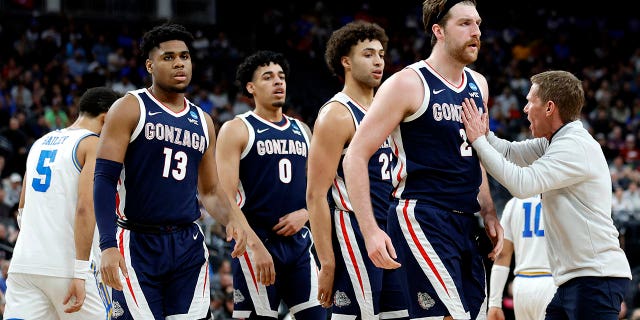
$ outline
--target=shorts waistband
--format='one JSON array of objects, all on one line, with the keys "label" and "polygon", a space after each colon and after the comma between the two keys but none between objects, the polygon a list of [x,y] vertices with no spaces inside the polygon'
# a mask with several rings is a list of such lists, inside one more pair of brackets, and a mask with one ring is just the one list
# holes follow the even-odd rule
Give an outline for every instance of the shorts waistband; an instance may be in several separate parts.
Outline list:
[{"label": "shorts waistband", "polygon": [[520,272],[515,274],[516,277],[537,278],[535,277],[551,277],[552,275],[551,273],[547,272]]},{"label": "shorts waistband", "polygon": [[120,227],[132,231],[141,233],[156,234],[164,234],[177,232],[184,229],[190,227],[193,223],[182,224],[176,225],[154,225],[138,223],[125,220],[118,218],[116,224]]}]

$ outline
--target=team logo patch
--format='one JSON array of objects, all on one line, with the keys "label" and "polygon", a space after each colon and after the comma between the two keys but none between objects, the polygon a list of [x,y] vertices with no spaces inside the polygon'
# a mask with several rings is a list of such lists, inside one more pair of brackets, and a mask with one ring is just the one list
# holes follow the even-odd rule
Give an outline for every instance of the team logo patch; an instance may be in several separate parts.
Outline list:
[{"label": "team logo patch", "polygon": [[421,308],[427,310],[434,306],[435,305],[435,301],[434,300],[428,293],[418,292],[417,297],[418,302]]},{"label": "team logo patch", "polygon": [[469,83],[470,90],[471,88],[473,91],[477,91],[478,89],[478,87],[474,84],[476,83]]},{"label": "team logo patch", "polygon": [[113,301],[112,308],[112,318],[118,318],[124,315],[124,311],[118,301]]},{"label": "team logo patch", "polygon": [[347,306],[351,304],[351,300],[350,300],[345,292],[340,291],[336,291],[334,295],[334,305],[337,307],[343,307]]},{"label": "team logo patch", "polygon": [[189,115],[194,119],[198,119],[198,116],[196,112],[192,110],[192,111],[189,112]]},{"label": "team logo patch", "polygon": [[240,303],[245,301],[245,297],[243,295],[240,290],[236,289],[233,292],[233,297],[234,303]]}]

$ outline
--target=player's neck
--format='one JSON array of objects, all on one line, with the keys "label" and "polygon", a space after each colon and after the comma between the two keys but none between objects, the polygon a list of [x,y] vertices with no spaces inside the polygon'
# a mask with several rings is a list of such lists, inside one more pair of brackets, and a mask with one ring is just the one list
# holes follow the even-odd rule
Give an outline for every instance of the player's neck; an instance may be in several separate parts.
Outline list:
[{"label": "player's neck", "polygon": [[359,83],[355,81],[348,81],[343,88],[342,92],[348,96],[367,111],[373,100],[374,94],[374,88],[371,87],[362,83]]},{"label": "player's neck", "polygon": [[179,112],[185,108],[185,103],[184,99],[185,95],[184,93],[168,92],[170,91],[163,90],[156,86],[153,85],[147,89],[153,96],[155,98],[159,101],[164,105],[174,111]]},{"label": "player's neck", "polygon": [[254,108],[254,113],[263,119],[270,122],[277,122],[281,121],[283,116],[282,109],[281,107],[268,107],[257,105],[256,106],[255,110]]},{"label": "player's neck", "polygon": [[78,118],[73,124],[67,127],[67,129],[85,129],[93,132],[97,134],[99,134],[100,133],[102,124],[97,121],[96,122],[96,118],[89,118],[81,115]]},{"label": "player's neck", "polygon": [[460,84],[463,80],[463,72],[465,65],[461,63],[457,60],[450,56],[443,54],[438,54],[435,50],[425,61],[432,68],[443,78],[455,86]]}]

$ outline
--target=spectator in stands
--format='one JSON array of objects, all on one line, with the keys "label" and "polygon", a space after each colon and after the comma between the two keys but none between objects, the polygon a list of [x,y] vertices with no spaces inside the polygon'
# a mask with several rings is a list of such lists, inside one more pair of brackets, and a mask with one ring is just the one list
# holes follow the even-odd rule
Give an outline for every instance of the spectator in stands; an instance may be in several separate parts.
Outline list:
[{"label": "spectator in stands", "polygon": [[[11,260],[13,253],[14,243],[12,243],[8,240],[9,236],[7,229],[7,227],[4,223],[0,223],[0,261],[7,260]],[[3,278],[6,279],[6,275],[4,275]],[[6,290],[6,286],[4,289]],[[4,274],[4,269],[3,272]]]},{"label": "spectator in stands", "polygon": [[125,94],[129,91],[136,90],[137,88],[133,83],[132,84],[128,75],[122,75],[119,81],[114,82],[111,87],[113,90],[121,94]]},{"label": "spectator in stands", "polygon": [[13,207],[19,201],[22,187],[22,177],[19,173],[13,172],[8,178],[4,180],[4,186],[5,196],[3,202],[10,207]]}]

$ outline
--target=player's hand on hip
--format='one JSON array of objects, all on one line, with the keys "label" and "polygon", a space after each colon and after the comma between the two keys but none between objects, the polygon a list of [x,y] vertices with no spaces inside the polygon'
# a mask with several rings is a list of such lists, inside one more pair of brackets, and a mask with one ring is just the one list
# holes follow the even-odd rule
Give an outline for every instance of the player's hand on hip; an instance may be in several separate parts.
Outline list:
[{"label": "player's hand on hip", "polygon": [[264,245],[259,245],[252,253],[252,263],[254,264],[256,275],[256,279],[261,283],[266,286],[274,284],[275,282],[276,273],[272,257]]},{"label": "player's hand on hip", "polygon": [[249,228],[248,224],[244,224],[235,219],[229,221],[226,227],[227,242],[232,240],[230,239],[234,239],[236,243],[232,252],[231,251],[231,256],[234,258],[238,257],[244,254],[246,250],[247,240],[247,233],[243,226],[243,225],[247,228]]},{"label": "player's hand on hip", "polygon": [[109,248],[102,251],[101,263],[101,267],[100,269],[103,282],[108,286],[121,291],[123,290],[123,286],[120,279],[119,270],[126,279],[129,276],[123,256],[120,253],[117,248],[113,247],[114,248]]},{"label": "player's hand on hip", "polygon": [[493,244],[493,250],[489,253],[488,257],[493,261],[498,257],[502,250],[504,241],[504,231],[499,221],[496,216],[492,215],[486,215],[484,219],[485,230]]},{"label": "player's hand on hip", "polygon": [[365,236],[365,242],[369,258],[370,258],[376,267],[387,269],[394,269],[398,268],[402,265],[395,260],[397,256],[390,238],[384,231],[377,227],[374,232]]},{"label": "player's hand on hip", "polygon": [[335,272],[335,267],[323,266],[320,269],[318,276],[318,296],[317,298],[319,302],[324,308],[328,308],[332,306],[332,297],[333,287]]},{"label": "player's hand on hip", "polygon": [[303,208],[287,214],[281,217],[278,223],[274,226],[272,230],[276,232],[276,234],[283,236],[291,236],[295,234],[302,229],[305,225],[309,218],[307,210]]},{"label": "player's hand on hip", "polygon": [[497,307],[490,307],[488,311],[487,318],[489,320],[505,320],[505,318],[504,313],[502,309]]},{"label": "player's hand on hip", "polygon": [[68,291],[63,300],[63,305],[69,304],[64,310],[65,313],[71,313],[76,312],[80,310],[84,302],[86,296],[85,287],[85,280],[75,278],[71,280]]},{"label": "player's hand on hip", "polygon": [[465,98],[462,104],[463,109],[461,115],[465,129],[467,139],[469,143],[473,143],[477,138],[486,134],[488,125],[488,112],[480,113],[478,110],[474,100],[473,99]]}]

